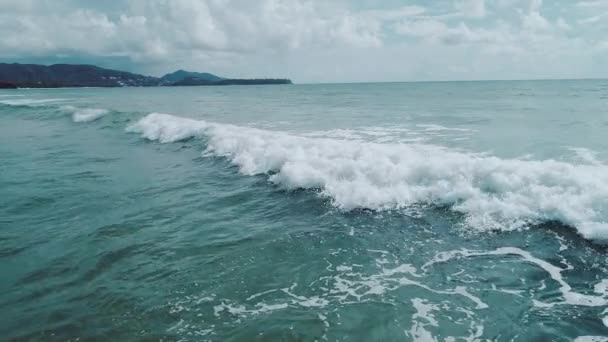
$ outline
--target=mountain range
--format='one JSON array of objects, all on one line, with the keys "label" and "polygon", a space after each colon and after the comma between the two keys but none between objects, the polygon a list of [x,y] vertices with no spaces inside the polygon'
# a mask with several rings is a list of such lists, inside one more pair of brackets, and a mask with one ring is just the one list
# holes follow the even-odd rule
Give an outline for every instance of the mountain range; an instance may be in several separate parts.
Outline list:
[{"label": "mountain range", "polygon": [[193,78],[213,82],[224,80],[225,78],[220,77],[210,73],[206,73],[192,72],[181,70],[179,70],[172,73],[167,74],[161,77],[161,81],[172,83],[179,82],[187,78]]},{"label": "mountain range", "polygon": [[55,64],[50,66],[33,64],[5,63],[0,63],[0,88],[47,88],[70,87],[126,87],[133,86],[137,87],[162,86],[202,86],[225,85],[248,85],[271,84],[291,84],[291,80],[287,79],[232,79],[220,77],[209,73],[192,72],[180,70],[165,75],[159,78],[99,67],[92,65],[68,64]]}]

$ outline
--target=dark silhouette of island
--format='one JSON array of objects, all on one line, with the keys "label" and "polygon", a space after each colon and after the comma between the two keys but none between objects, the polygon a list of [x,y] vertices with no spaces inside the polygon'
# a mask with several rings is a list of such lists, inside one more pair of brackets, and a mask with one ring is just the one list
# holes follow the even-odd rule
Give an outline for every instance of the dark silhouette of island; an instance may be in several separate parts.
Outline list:
[{"label": "dark silhouette of island", "polygon": [[0,81],[0,89],[16,89],[17,87],[18,86],[14,84],[9,82]]},{"label": "dark silhouette of island", "polygon": [[224,78],[215,75],[210,73],[204,73],[192,72],[181,70],[179,70],[172,73],[165,75],[161,77],[161,81],[171,84],[182,81],[187,78],[191,78],[203,80],[213,82],[224,80]]},{"label": "dark silhouette of island", "polygon": [[32,64],[12,64],[0,63],[0,80],[14,84],[19,87],[24,88],[44,88],[67,87],[110,87],[133,86],[154,86],[160,84],[157,78],[97,67],[92,65],[81,65],[57,64],[48,66]]},{"label": "dark silhouette of island", "polygon": [[252,85],[275,84],[291,84],[291,81],[287,79],[224,79],[217,81],[211,81],[198,78],[194,77],[188,77],[183,79],[172,84],[174,86],[205,86],[228,85]]},{"label": "dark silhouette of island", "polygon": [[209,73],[202,73],[179,70],[159,78],[109,69],[102,68],[92,65],[56,64],[48,66],[34,64],[0,63],[0,88],[49,88],[72,87],[142,87],[165,86],[211,86],[292,84],[291,80],[287,79],[232,79],[220,77]]}]

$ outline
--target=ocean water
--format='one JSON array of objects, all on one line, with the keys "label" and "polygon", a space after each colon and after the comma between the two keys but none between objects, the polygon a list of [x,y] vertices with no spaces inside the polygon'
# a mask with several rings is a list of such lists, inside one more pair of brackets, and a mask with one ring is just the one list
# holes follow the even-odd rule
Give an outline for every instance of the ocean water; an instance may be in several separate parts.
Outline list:
[{"label": "ocean water", "polygon": [[529,81],[146,88],[4,90],[0,92],[0,332],[1,340],[247,341],[608,341],[608,80]]}]

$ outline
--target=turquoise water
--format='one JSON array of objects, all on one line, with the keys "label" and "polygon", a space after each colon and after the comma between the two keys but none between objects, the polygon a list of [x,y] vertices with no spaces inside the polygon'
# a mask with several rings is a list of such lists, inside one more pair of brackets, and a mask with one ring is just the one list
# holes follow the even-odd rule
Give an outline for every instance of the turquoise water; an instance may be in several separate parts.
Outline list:
[{"label": "turquoise water", "polygon": [[488,341],[607,341],[608,332],[608,273],[605,244],[608,233],[608,81],[590,81],[544,81],[358,84],[228,87],[13,90],[0,91],[0,333],[6,340],[295,341]]}]

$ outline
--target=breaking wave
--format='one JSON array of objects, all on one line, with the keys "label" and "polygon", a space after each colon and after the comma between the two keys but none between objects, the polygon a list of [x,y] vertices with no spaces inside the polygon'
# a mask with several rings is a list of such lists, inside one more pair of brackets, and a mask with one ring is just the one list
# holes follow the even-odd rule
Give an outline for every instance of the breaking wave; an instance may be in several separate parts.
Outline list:
[{"label": "breaking wave", "polygon": [[75,122],[88,122],[96,120],[109,113],[109,110],[105,109],[93,108],[79,108],[71,106],[64,106],[60,109],[72,113],[72,120]]},{"label": "breaking wave", "polygon": [[425,144],[394,144],[299,136],[295,134],[213,123],[178,117],[166,114],[151,113],[126,129],[130,132],[139,133],[144,138],[166,143],[192,138],[204,138],[208,141],[206,155],[225,156],[245,175],[268,174],[270,181],[286,189],[319,189],[322,196],[329,197],[334,205],[345,210],[364,208],[376,210],[401,209],[421,204],[426,205],[449,206],[453,211],[464,214],[466,226],[480,230],[511,230],[554,220],[575,227],[584,238],[605,241],[608,237],[608,165],[599,163],[578,165],[554,160],[538,160],[501,159],[495,156],[465,152]]}]

